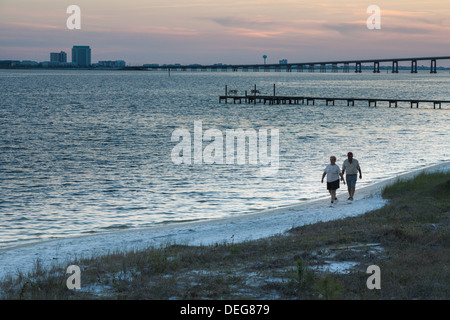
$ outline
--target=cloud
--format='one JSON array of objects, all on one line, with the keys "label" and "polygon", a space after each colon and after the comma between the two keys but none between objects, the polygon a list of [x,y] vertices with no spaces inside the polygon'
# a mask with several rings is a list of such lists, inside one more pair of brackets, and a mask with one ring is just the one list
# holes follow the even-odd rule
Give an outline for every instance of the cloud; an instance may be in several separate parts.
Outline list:
[{"label": "cloud", "polygon": [[366,23],[366,21],[354,21],[356,22],[342,23],[326,23],[322,25],[323,28],[335,31],[342,34],[347,34],[357,32],[359,32],[363,30],[367,30]]},{"label": "cloud", "polygon": [[235,35],[251,37],[264,38],[269,38],[281,35],[284,32],[278,31],[261,31],[249,29],[241,28],[232,28],[226,33],[230,35]]},{"label": "cloud", "polygon": [[58,30],[65,29],[63,28],[65,27],[46,24],[37,23],[21,22],[4,22],[3,25],[22,28],[32,29],[37,30],[35,29],[44,30]]},{"label": "cloud", "polygon": [[327,30],[322,27],[324,20],[294,19],[285,19],[281,20],[273,19],[268,19],[263,16],[257,16],[252,18],[230,17],[209,18],[208,20],[213,22],[226,29],[225,34],[233,34],[243,36],[263,38],[298,36],[319,36],[326,35]]},{"label": "cloud", "polygon": [[210,20],[222,26],[227,27],[233,27],[254,28],[268,28],[279,27],[282,23],[262,18],[245,19],[241,18],[233,17],[223,17],[219,18],[211,18]]},{"label": "cloud", "polygon": [[[439,29],[429,25],[403,24],[383,23],[383,19],[381,19],[381,29],[373,32],[385,33],[383,34],[387,35],[404,34],[412,35],[416,35],[431,34]],[[336,23],[332,24],[328,23],[322,25],[324,28],[335,31],[343,35],[351,35],[363,32],[367,32],[368,30],[366,25],[366,21],[353,21],[355,22],[343,23]]]},{"label": "cloud", "polygon": [[265,38],[269,38],[275,36],[280,35],[284,33],[283,24],[273,20],[269,20],[262,17],[258,17],[250,19],[246,19],[235,17],[222,17],[218,18],[212,18],[209,20],[221,26],[226,28],[225,34],[243,36],[250,37]]},{"label": "cloud", "polygon": [[192,36],[198,35],[198,31],[194,30],[196,29],[178,27],[156,26],[133,26],[135,27],[130,27],[125,30],[124,31],[124,32],[129,33],[139,33],[148,34],[169,35]]}]

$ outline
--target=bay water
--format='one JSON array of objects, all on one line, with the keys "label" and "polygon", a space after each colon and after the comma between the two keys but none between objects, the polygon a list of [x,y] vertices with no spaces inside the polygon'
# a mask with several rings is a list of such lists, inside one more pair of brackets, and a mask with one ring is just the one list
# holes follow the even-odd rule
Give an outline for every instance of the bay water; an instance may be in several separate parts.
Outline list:
[{"label": "bay water", "polygon": [[[71,236],[157,226],[163,224],[237,216],[313,200],[328,196],[325,185],[319,181],[331,155],[336,155],[339,167],[350,150],[359,161],[364,179],[358,180],[357,188],[368,186],[398,174],[450,160],[450,105],[444,105],[438,110],[427,104],[412,108],[407,104],[399,104],[399,108],[389,108],[387,104],[379,103],[377,107],[368,107],[365,101],[350,107],[344,102],[328,106],[321,102],[311,105],[227,104],[219,103],[219,95],[223,95],[225,86],[241,95],[255,87],[263,94],[272,95],[274,83],[277,94],[302,96],[405,99],[437,99],[450,100],[450,74],[446,70],[434,75],[423,71],[417,74],[330,73],[270,72],[183,72],[123,71],[65,70],[0,70],[0,249],[28,243]],[[194,122],[202,123],[202,133],[213,128],[225,134],[228,128],[259,131],[277,129],[279,133],[279,163],[274,174],[261,175],[262,164],[194,163],[174,164],[172,152],[180,141],[171,139],[175,130],[184,128],[194,136]],[[342,184],[338,194],[343,200],[348,197]]]}]

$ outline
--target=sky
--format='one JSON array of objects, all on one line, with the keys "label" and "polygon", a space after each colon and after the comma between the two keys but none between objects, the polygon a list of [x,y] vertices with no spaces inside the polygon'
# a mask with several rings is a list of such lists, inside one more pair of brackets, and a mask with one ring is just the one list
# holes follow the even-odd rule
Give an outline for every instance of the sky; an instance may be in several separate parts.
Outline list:
[{"label": "sky", "polygon": [[[92,53],[92,63],[103,60],[125,60],[128,65],[140,65],[148,63],[212,64],[216,63],[237,64],[263,63],[263,54],[267,55],[267,63],[278,63],[282,58],[292,62],[305,62],[353,59],[418,57],[429,56],[450,56],[450,0],[231,0],[68,0],[0,0],[0,60],[12,59],[17,60],[49,61],[51,52],[66,51],[70,62],[72,45],[90,45]],[[69,29],[65,23],[72,14],[66,12],[69,5],[77,5],[80,9],[81,29]],[[380,29],[369,30],[365,21],[372,15],[366,11],[371,4],[380,7]]]}]

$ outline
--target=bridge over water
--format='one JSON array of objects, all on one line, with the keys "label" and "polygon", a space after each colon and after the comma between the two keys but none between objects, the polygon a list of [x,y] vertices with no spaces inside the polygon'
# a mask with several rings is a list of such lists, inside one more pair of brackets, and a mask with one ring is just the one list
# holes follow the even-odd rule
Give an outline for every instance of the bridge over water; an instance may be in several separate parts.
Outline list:
[{"label": "bridge over water", "polygon": [[294,71],[301,72],[314,72],[318,69],[321,73],[331,69],[331,72],[338,72],[340,68],[344,73],[348,73],[353,66],[354,73],[362,73],[362,66],[368,64],[373,66],[373,73],[380,73],[380,64],[386,64],[391,65],[391,73],[399,73],[399,63],[406,62],[411,66],[411,73],[418,73],[418,62],[423,61],[428,62],[430,66],[430,73],[437,73],[437,61],[442,60],[450,60],[450,56],[436,56],[434,57],[393,58],[387,59],[374,59],[352,60],[343,60],[297,63],[275,64],[247,64],[225,65],[216,64],[214,65],[159,65],[147,65],[122,68],[125,70],[139,70],[172,71],[219,71],[224,72],[231,71],[235,72],[240,71],[246,72],[250,71],[257,72],[262,71],[266,72],[273,71],[283,71],[290,72]]}]

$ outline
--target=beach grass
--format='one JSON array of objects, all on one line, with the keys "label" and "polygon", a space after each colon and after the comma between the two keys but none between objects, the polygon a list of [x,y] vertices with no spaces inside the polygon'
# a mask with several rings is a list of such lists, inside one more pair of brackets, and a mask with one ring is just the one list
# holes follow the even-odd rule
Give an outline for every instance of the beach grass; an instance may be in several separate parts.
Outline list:
[{"label": "beach grass", "polygon": [[[450,250],[449,246],[450,198],[450,173],[421,174],[410,180],[397,182],[383,189],[383,197],[389,200],[386,206],[359,216],[293,228],[285,234],[253,241],[205,246],[189,246],[178,244],[166,244],[161,247],[132,252],[114,252],[104,256],[74,261],[81,269],[81,289],[68,290],[66,283],[68,276],[65,269],[55,267],[50,270],[43,270],[38,260],[32,273],[6,279],[0,285],[1,299],[241,299],[444,299],[448,299],[450,295]],[[366,269],[374,264],[380,268],[380,289],[368,289],[367,282],[371,274]]]}]

